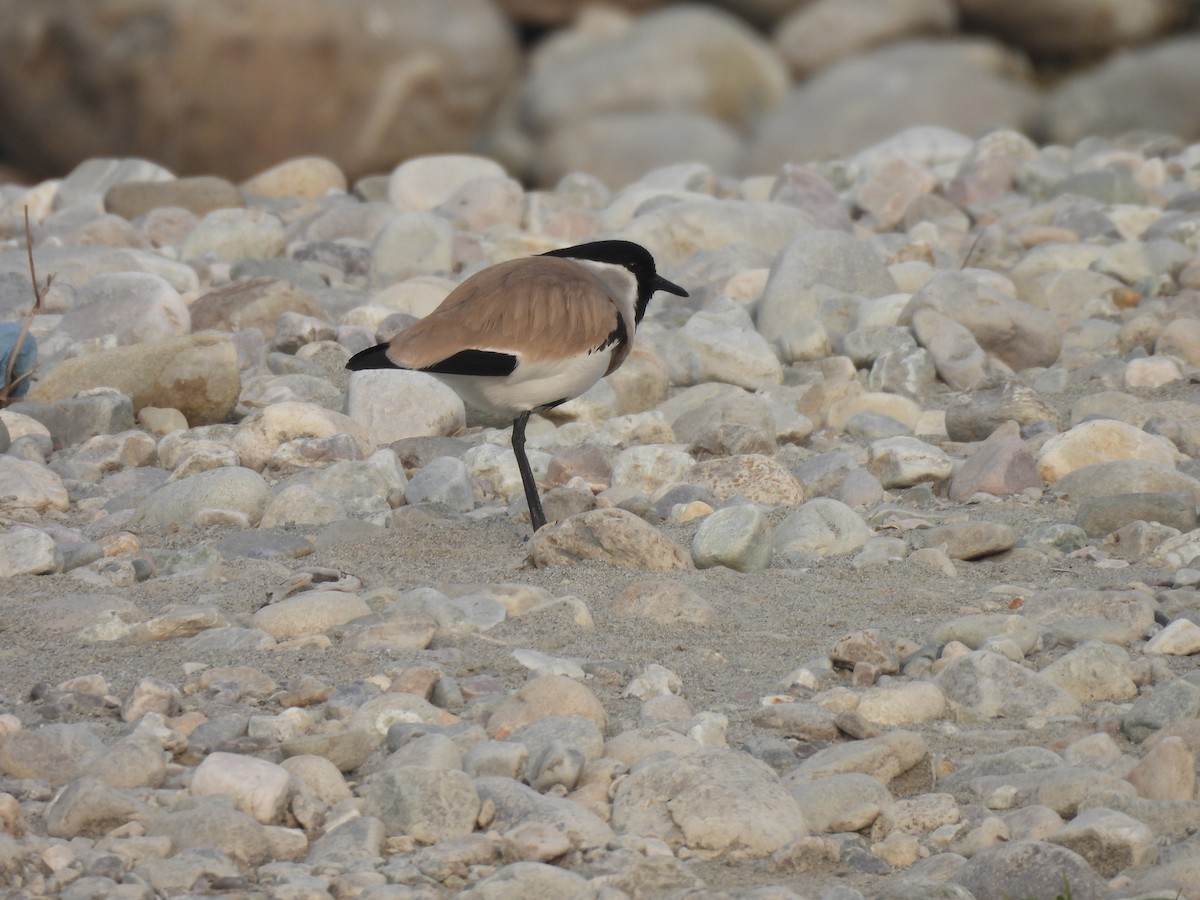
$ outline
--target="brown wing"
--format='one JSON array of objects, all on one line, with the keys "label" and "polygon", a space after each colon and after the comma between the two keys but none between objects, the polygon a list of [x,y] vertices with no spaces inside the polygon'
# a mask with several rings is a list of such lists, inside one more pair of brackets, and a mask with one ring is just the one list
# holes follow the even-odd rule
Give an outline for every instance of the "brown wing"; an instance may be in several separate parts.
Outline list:
[{"label": "brown wing", "polygon": [[618,325],[618,310],[605,284],[598,277],[574,263],[556,257],[533,257],[503,262],[477,273],[458,286],[433,312],[392,339],[387,356],[400,366],[418,369],[432,366],[462,351],[474,349],[509,352],[531,360],[583,353],[600,346]]}]

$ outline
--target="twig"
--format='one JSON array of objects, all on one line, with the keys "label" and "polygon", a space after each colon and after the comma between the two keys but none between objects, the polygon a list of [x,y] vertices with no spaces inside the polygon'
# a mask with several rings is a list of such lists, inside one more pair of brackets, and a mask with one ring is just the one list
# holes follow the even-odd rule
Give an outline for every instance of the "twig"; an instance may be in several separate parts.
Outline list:
[{"label": "twig", "polygon": [[34,296],[34,302],[26,316],[21,330],[10,352],[3,381],[0,385],[0,407],[7,406],[10,401],[10,396],[19,384],[32,376],[36,363],[30,369],[14,379],[14,373],[19,353],[29,333],[35,316],[41,309],[44,293],[49,290],[54,278],[53,273],[47,278],[44,286],[39,285],[36,273],[32,244],[32,237],[28,206],[24,206],[24,222],[29,268]]}]

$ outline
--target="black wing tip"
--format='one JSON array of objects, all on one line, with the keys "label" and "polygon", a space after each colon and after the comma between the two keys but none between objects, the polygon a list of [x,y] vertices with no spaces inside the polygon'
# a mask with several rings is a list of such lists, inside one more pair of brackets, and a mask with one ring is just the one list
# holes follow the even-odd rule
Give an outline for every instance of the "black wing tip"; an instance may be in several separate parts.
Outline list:
[{"label": "black wing tip", "polygon": [[387,357],[386,353],[390,345],[385,343],[373,346],[354,354],[347,362],[345,368],[352,371],[356,371],[372,369],[402,369]]},{"label": "black wing tip", "polygon": [[489,350],[467,349],[458,352],[430,366],[423,367],[420,371],[436,374],[504,377],[512,374],[517,367],[518,358],[510,353]]}]

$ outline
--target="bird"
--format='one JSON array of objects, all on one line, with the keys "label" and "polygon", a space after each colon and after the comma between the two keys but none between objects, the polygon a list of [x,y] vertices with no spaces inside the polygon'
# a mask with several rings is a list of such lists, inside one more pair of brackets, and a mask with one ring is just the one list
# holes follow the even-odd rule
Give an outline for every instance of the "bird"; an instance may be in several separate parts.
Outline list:
[{"label": "bird", "polygon": [[658,290],[688,298],[687,290],[658,275],[652,253],[635,241],[599,240],[497,263],[475,273],[458,285],[432,312],[385,342],[353,354],[345,366],[348,370],[403,369],[428,373],[454,389],[469,406],[512,419],[512,446],[522,481],[534,534],[547,522],[525,449],[525,431],[531,413],[544,412],[582,394],[625,361],[651,298]]}]

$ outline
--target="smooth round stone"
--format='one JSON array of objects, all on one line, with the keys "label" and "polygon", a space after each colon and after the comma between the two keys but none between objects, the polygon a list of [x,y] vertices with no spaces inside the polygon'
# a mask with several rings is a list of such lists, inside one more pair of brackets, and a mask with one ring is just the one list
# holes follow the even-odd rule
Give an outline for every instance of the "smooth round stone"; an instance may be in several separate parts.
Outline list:
[{"label": "smooth round stone", "polygon": [[986,614],[976,614],[956,618],[938,627],[931,635],[933,640],[942,643],[957,641],[972,649],[977,649],[988,639],[1002,636],[1014,641],[1025,656],[1033,651],[1037,644],[1039,633],[1036,623],[1022,615]]},{"label": "smooth round stone", "polygon": [[672,813],[676,814],[677,829],[666,836],[669,844],[717,853],[730,852],[734,846],[757,856],[766,856],[795,839],[807,836],[809,830],[793,797],[780,789],[778,776],[766,765],[746,755],[722,748],[704,749],[680,759],[670,758],[642,765],[619,783],[613,801],[613,826],[620,832],[644,833],[650,821]]},{"label": "smooth round stone", "polygon": [[913,725],[939,718],[944,715],[947,708],[946,699],[941,690],[931,682],[919,681],[911,683],[891,685],[868,688],[860,697],[856,712],[874,724],[889,727]]},{"label": "smooth round stone", "polygon": [[703,520],[692,542],[691,554],[694,565],[699,569],[723,566],[741,572],[759,571],[769,566],[773,555],[772,529],[762,509],[752,504],[741,504],[714,511]]},{"label": "smooth round stone", "polygon": [[1123,494],[1086,498],[1079,502],[1075,523],[1090,537],[1098,537],[1115,531],[1134,521],[1157,522],[1184,532],[1192,530],[1197,524],[1196,501],[1189,491],[1167,492]]},{"label": "smooth round stone", "polygon": [[345,192],[347,188],[346,177],[337,164],[326,158],[317,156],[307,156],[287,160],[271,167],[245,180],[241,185],[241,189],[245,194],[282,199],[297,197],[311,200],[319,198],[333,191]]},{"label": "smooth round stone", "polygon": [[370,452],[371,442],[364,428],[348,416],[310,403],[286,402],[266,407],[240,423],[234,436],[232,444],[243,465],[256,470],[264,469],[281,445],[300,438],[331,438],[343,434],[348,436],[356,447],[360,456],[366,456]]},{"label": "smooth round stone", "polygon": [[492,715],[487,724],[488,734],[495,739],[505,739],[534,722],[556,716],[578,716],[591,721],[602,730],[607,726],[607,715],[601,702],[587,687],[563,675],[547,674],[534,677],[507,699]]},{"label": "smooth round stone", "polygon": [[939,672],[934,681],[952,704],[968,706],[974,714],[989,718],[1000,717],[1017,718],[1035,716],[1078,715],[1083,707],[1068,691],[1030,672],[1022,666],[988,651],[978,651],[953,660]]},{"label": "smooth round stone", "polygon": [[612,473],[612,485],[629,487],[647,496],[655,497],[675,485],[689,480],[689,474],[695,465],[695,461],[689,453],[675,447],[655,445],[639,445],[623,450],[614,463]]},{"label": "smooth round stone", "polygon": [[279,256],[284,250],[285,239],[283,223],[277,216],[258,209],[227,208],[214,210],[203,217],[188,237],[182,248],[182,258],[189,261],[204,258],[214,258],[219,261],[232,263],[242,258],[263,258]]},{"label": "smooth round stone", "polygon": [[913,324],[915,313],[921,309],[931,309],[953,320],[966,329],[982,349],[1000,360],[1015,372],[1034,366],[1049,367],[1058,359],[1062,345],[1060,331],[1052,314],[1025,303],[999,289],[991,278],[964,271],[943,271],[938,273],[912,297],[899,319],[899,325]]},{"label": "smooth round stone", "polygon": [[54,540],[47,533],[31,528],[17,528],[0,535],[0,577],[10,577],[20,575],[34,575],[52,573],[63,568],[63,555]]},{"label": "smooth round stone", "polygon": [[166,168],[143,159],[91,158],[79,163],[58,185],[54,200],[54,208],[60,210],[68,208],[90,195],[104,195],[110,188],[121,184],[151,181],[156,182],[167,182],[174,179],[174,175]]},{"label": "smooth round stone", "polygon": [[924,547],[941,547],[951,559],[970,560],[1003,552],[1012,548],[1016,542],[1016,533],[1010,526],[1000,523],[975,521],[935,526],[915,532],[913,537],[914,543]]},{"label": "smooth round stone", "polygon": [[1164,437],[1149,434],[1131,425],[1113,420],[1094,420],[1080,423],[1068,431],[1053,437],[1043,445],[1038,455],[1039,472],[1043,480],[1053,484],[1073,471],[1090,465],[1121,460],[1136,460],[1174,467],[1179,455],[1171,441]]},{"label": "smooth round stone", "polygon": [[210,334],[189,334],[100,351],[67,359],[42,376],[30,398],[44,403],[63,400],[100,385],[112,388],[132,399],[134,414],[145,406],[168,407],[180,410],[193,425],[224,421],[232,410],[241,389],[236,348],[226,336]]},{"label": "smooth round stone", "polygon": [[775,534],[775,551],[783,559],[812,556],[821,557],[843,555],[854,552],[864,545],[871,535],[871,530],[856,512],[841,502],[830,498],[817,498],[802,505],[781,522]]},{"label": "smooth round stone", "polygon": [[79,341],[86,341],[106,335],[116,335],[119,343],[138,343],[187,333],[192,327],[192,317],[178,291],[160,277],[143,272],[113,272],[106,275],[99,275],[84,284],[76,296],[76,303],[59,324],[59,330]]},{"label": "smooth round stone", "polygon": [[373,262],[372,279],[377,286],[384,286],[416,276],[443,274],[453,269],[453,226],[447,219],[431,212],[401,212],[379,231],[371,246],[371,255]]},{"label": "smooth round stone", "polygon": [[294,559],[309,555],[313,550],[313,544],[310,538],[288,532],[264,529],[254,529],[249,531],[235,532],[224,537],[213,546],[226,559],[240,558],[263,559]]},{"label": "smooth round stone", "polygon": [[[106,210],[131,221],[143,216],[151,216],[163,209],[179,209],[201,217],[216,209],[244,206],[244,199],[237,187],[226,179],[214,176],[194,176],[162,181],[125,182],[109,188],[103,197]],[[197,220],[188,218],[186,228],[189,232]],[[146,223],[142,229],[149,231]]]},{"label": "smooth round stone", "polygon": [[1029,490],[1041,490],[1042,484],[1035,457],[1027,444],[1018,437],[994,433],[955,472],[950,482],[949,495],[955,501],[965,501],[980,493],[1003,497]]},{"label": "smooth round stone", "polygon": [[217,795],[232,797],[235,807],[266,825],[276,823],[284,811],[291,796],[290,774],[280,766],[267,760],[235,753],[215,752],[208,755],[193,772],[189,788],[192,796]]},{"label": "smooth round stone", "polygon": [[758,305],[756,319],[759,331],[769,341],[779,340],[795,325],[807,319],[817,318],[819,299],[815,289],[797,289],[796,285],[820,285],[865,298],[875,298],[896,293],[897,286],[884,265],[866,244],[848,234],[835,231],[815,230],[798,236],[783,249],[773,267]]},{"label": "smooth round stone", "polygon": [[661,348],[673,385],[689,385],[715,381],[737,385],[755,391],[783,381],[783,369],[770,344],[754,328],[747,313],[739,308],[724,312],[700,312],[693,315],[683,327],[671,334],[671,341]]},{"label": "smooth round stone", "polygon": [[995,367],[968,328],[934,309],[922,308],[912,313],[911,324],[916,340],[930,354],[937,374],[947,385],[956,390],[966,390],[985,379]]},{"label": "smooth round stone", "polygon": [[1125,364],[1124,377],[1124,386],[1129,389],[1151,389],[1182,380],[1185,376],[1184,370],[1176,360],[1168,357],[1152,357],[1132,360]]},{"label": "smooth round stone", "polygon": [[805,820],[813,833],[841,833],[869,828],[884,810],[891,806],[894,801],[886,786],[871,775],[860,773],[848,773],[828,777],[814,782],[788,785],[789,791],[803,811]]},{"label": "smooth round stone", "polygon": [[0,510],[24,510],[40,513],[50,510],[66,511],[69,507],[69,496],[62,480],[56,473],[40,463],[5,455],[0,458]]},{"label": "smooth round stone", "polygon": [[1059,658],[1039,672],[1040,677],[1065,689],[1082,703],[1127,700],[1137,695],[1137,687],[1133,680],[1133,669],[1128,655],[1121,647],[1099,642],[1087,642]]},{"label": "smooth round stone", "polygon": [[255,521],[260,518],[270,500],[270,488],[259,473],[243,467],[222,467],[202,472],[189,478],[164,484],[139,501],[131,521],[137,527],[149,529],[165,529],[178,525],[188,526],[193,524],[202,510],[221,509],[243,513]]},{"label": "smooth round stone", "polygon": [[353,373],[348,383],[344,410],[349,417],[362,425],[375,445],[381,445],[408,438],[431,436],[447,436],[455,433],[465,426],[465,410],[462,399],[450,388],[432,376],[418,372],[373,370]]},{"label": "smooth round stone", "polygon": [[455,193],[474,180],[485,178],[506,178],[507,174],[500,164],[489,158],[466,154],[439,154],[408,159],[395,168],[389,177],[387,193],[389,201],[401,209],[419,211],[431,210],[449,200]]},{"label": "smooth round stone", "polygon": [[1145,652],[1157,655],[1188,656],[1200,653],[1200,626],[1188,619],[1177,619],[1169,624],[1146,644]]},{"label": "smooth round stone", "polygon": [[370,607],[356,595],[338,591],[311,591],[287,598],[259,609],[252,618],[253,624],[278,640],[311,636],[371,613]]},{"label": "smooth round stone", "polygon": [[461,459],[453,457],[440,457],[431,461],[415,473],[405,489],[405,499],[408,504],[436,503],[460,512],[469,512],[475,507],[474,488],[466,466]]},{"label": "smooth round stone", "polygon": [[884,488],[909,487],[922,482],[940,480],[952,475],[953,465],[945,451],[912,437],[901,436],[874,441],[870,446],[868,453],[868,469],[879,478]]},{"label": "smooth round stone", "polygon": [[1073,470],[1055,484],[1054,491],[1060,496],[1078,502],[1086,498],[1134,493],[1147,493],[1189,491],[1200,505],[1200,481],[1182,471],[1177,470],[1171,465],[1130,459],[1092,464]]},{"label": "smooth round stone", "polygon": [[612,508],[588,511],[538,531],[530,542],[529,559],[537,568],[568,564],[585,560],[599,560],[637,571],[665,572],[692,568],[690,554],[681,547],[664,537],[654,528],[632,513],[622,509]]}]

